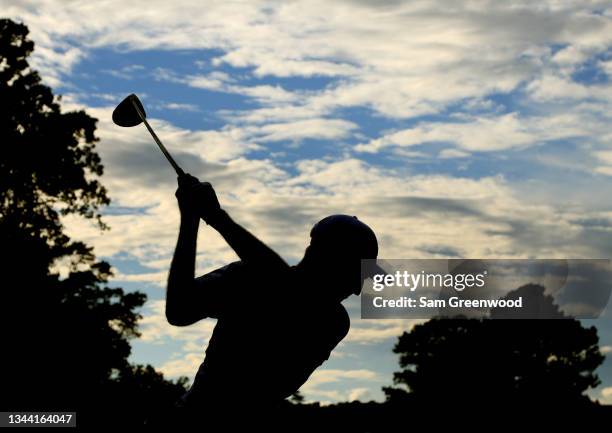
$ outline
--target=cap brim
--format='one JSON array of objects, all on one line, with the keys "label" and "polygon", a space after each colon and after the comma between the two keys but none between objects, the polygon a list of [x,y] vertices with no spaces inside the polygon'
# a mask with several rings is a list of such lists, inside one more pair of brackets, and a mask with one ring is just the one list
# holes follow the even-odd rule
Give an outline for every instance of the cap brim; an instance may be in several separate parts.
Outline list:
[{"label": "cap brim", "polygon": [[[372,259],[370,260],[362,261],[361,270],[362,282],[368,279],[372,279],[376,275],[388,275],[389,273],[378,264],[377,261]],[[362,287],[360,287],[359,290],[356,290],[352,293],[358,295],[362,292]]]},{"label": "cap brim", "polygon": [[372,260],[362,264],[362,275],[367,278],[370,278],[375,275],[388,275],[389,273],[378,264],[377,261]]}]

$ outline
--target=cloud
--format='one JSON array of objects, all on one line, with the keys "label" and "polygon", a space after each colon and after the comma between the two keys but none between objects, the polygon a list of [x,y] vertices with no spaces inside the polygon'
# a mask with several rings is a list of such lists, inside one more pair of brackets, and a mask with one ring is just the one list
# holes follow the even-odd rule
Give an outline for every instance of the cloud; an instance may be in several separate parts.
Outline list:
[{"label": "cloud", "polygon": [[[171,49],[214,49],[223,52],[214,58],[212,67],[252,68],[253,76],[332,76],[340,80],[336,85],[308,97],[302,103],[324,110],[334,107],[367,106],[386,116],[405,117],[437,112],[452,102],[496,92],[509,92],[524,82],[538,77],[539,71],[556,70],[570,66],[578,67],[581,62],[604,51],[612,40],[612,25],[609,15],[598,12],[604,4],[548,1],[536,6],[518,0],[509,5],[486,1],[476,9],[469,3],[417,1],[389,3],[384,5],[349,2],[234,2],[210,1],[205,9],[196,1],[182,1],[181,7],[173,8],[161,1],[135,0],[127,4],[118,0],[75,7],[52,1],[5,3],[5,13],[27,21],[39,46],[35,59],[47,77],[64,78],[91,48],[104,47],[126,50]],[[236,90],[271,101],[289,103],[294,97],[275,86],[238,86]],[[209,75],[192,79],[207,88],[228,86],[227,81]],[[553,46],[563,47],[555,53]]]},{"label": "cloud", "polygon": [[[183,342],[186,344],[196,341],[203,343],[201,356],[203,360],[203,353],[206,346],[204,343],[207,342],[215,325],[215,321],[209,320],[203,320],[192,326],[188,327],[177,327],[169,325],[165,316],[165,300],[150,300],[145,304],[143,317],[139,324],[142,340],[148,343],[161,344],[169,340]],[[194,347],[190,345],[186,349],[191,349]]]},{"label": "cloud", "polygon": [[383,319],[385,320],[353,320],[349,333],[344,340],[344,344],[354,343],[365,344],[371,344],[396,338],[404,332],[410,332],[415,325],[424,322],[422,320]]},{"label": "cloud", "polygon": [[327,140],[341,139],[348,136],[351,130],[357,129],[357,124],[345,120],[335,119],[325,119],[319,118],[315,119],[299,120],[291,122],[266,124],[257,130],[256,134],[258,141],[262,142],[293,141],[299,141],[306,138],[312,139]]},{"label": "cloud", "polygon": [[605,404],[612,404],[612,387],[605,387],[600,390],[600,395],[598,399],[600,403]]},{"label": "cloud", "polygon": [[587,86],[573,82],[567,78],[550,75],[545,75],[540,78],[529,83],[527,89],[530,93],[531,98],[540,101],[547,101],[559,99],[579,100],[593,96],[605,96],[600,92],[607,88],[600,86],[594,86],[591,88]]},{"label": "cloud", "polygon": [[234,81],[228,74],[220,71],[214,71],[205,75],[189,75],[182,77],[178,75],[170,69],[157,67],[152,74],[156,80],[184,84],[192,87],[210,90],[229,91],[228,83],[230,83]]},{"label": "cloud", "polygon": [[[326,404],[336,401],[350,401],[369,396],[367,385],[380,380],[379,374],[373,371],[365,369],[349,369],[345,370],[335,369],[317,369],[311,376],[306,383],[300,389],[309,400],[321,401],[322,404]],[[329,388],[331,384],[334,388]]]},{"label": "cloud", "polygon": [[199,109],[196,104],[192,104],[176,103],[170,102],[168,103],[164,103],[157,107],[159,109],[165,109],[181,111],[186,111],[195,112],[199,111]]},{"label": "cloud", "polygon": [[106,73],[115,77],[127,80],[131,80],[135,78],[135,75],[141,73],[146,68],[142,65],[134,64],[135,65],[130,65],[117,69],[110,69],[100,71]]},{"label": "cloud", "polygon": [[167,271],[161,271],[159,272],[145,273],[127,274],[123,274],[119,272],[115,272],[112,281],[117,282],[132,282],[151,283],[155,284],[159,286],[163,286],[167,279]]},{"label": "cloud", "polygon": [[[291,260],[299,259],[307,243],[310,226],[324,216],[335,213],[348,213],[357,215],[373,227],[379,235],[382,257],[423,256],[423,245],[442,245],[474,257],[522,257],[534,254],[553,257],[595,254],[590,235],[598,228],[582,226],[578,221],[588,217],[589,212],[541,204],[528,206],[503,178],[489,177],[474,179],[432,175],[402,176],[393,170],[385,170],[355,159],[341,159],[336,161],[300,160],[294,164],[292,174],[271,160],[251,160],[240,157],[219,164],[203,160],[195,142],[184,158],[191,172],[204,175],[217,189],[221,202],[235,218]],[[121,251],[132,251],[141,260],[157,260],[168,256],[173,249],[178,225],[178,213],[173,195],[175,187],[173,177],[167,164],[149,142],[141,151],[128,152],[123,141],[115,147],[109,138],[104,142],[103,158],[108,167],[105,182],[117,206],[146,207],[143,213],[108,214],[105,218],[112,228],[109,232],[100,233],[92,226],[75,218],[65,219],[70,232],[95,245],[97,253],[109,257]],[[203,227],[201,235],[202,254],[208,267],[236,257],[213,230]]]},{"label": "cloud", "polygon": [[207,74],[181,76],[168,69],[161,68],[157,68],[154,74],[155,79],[184,84],[191,87],[196,88],[234,94],[239,94],[253,99],[262,104],[275,104],[292,102],[296,100],[297,95],[284,89],[278,85],[262,85],[248,86],[235,84],[236,80],[232,79],[228,74],[217,70]]},{"label": "cloud", "polygon": [[608,77],[612,77],[612,60],[607,60],[609,61],[600,61],[598,64],[601,70],[603,70]]},{"label": "cloud", "polygon": [[[208,2],[206,9],[191,1],[183,1],[180,8],[170,8],[162,1],[133,1],[128,4],[107,2],[71,8],[53,1],[6,3],[8,15],[26,20],[38,45],[33,61],[47,80],[68,85],[73,67],[97,47],[118,50],[216,50],[211,60],[198,62],[204,73],[182,74],[158,67],[152,74],[158,79],[213,91],[239,94],[258,103],[247,110],[233,109],[218,113],[235,126],[193,137],[200,141],[213,143],[223,140],[293,143],[304,139],[337,140],[358,136],[359,128],[352,120],[338,117],[338,109],[363,106],[384,117],[405,118],[441,113],[453,106],[464,115],[450,121],[421,122],[417,126],[384,133],[356,146],[359,152],[377,152],[387,147],[399,148],[437,142],[451,143],[458,148],[440,150],[440,158],[463,158],[474,152],[488,152],[528,148],[548,141],[580,138],[597,142],[610,119],[597,121],[596,113],[564,115],[549,106],[567,101],[600,101],[599,116],[607,116],[611,94],[608,83],[584,84],[571,75],[600,55],[612,44],[612,18],[601,10],[605,3],[545,2],[539,7],[517,0],[511,6],[488,1],[476,9],[468,3],[396,2],[381,4],[346,2],[323,3],[319,2]],[[274,82],[248,85],[249,79],[266,77],[283,78],[292,76],[304,77],[323,76],[334,78],[326,85],[310,91],[290,90]],[[514,93],[521,112],[498,113],[506,102],[491,102],[490,95]],[[112,72],[129,79],[143,65],[128,65]],[[193,110],[193,105],[170,103],[165,108]],[[608,164],[594,169],[605,176],[612,172]],[[544,110],[526,109],[526,104],[544,104]],[[596,64],[605,74],[609,62],[598,60]],[[227,66],[239,69],[237,74],[220,69]],[[144,8],[151,12],[141,15]]]},{"label": "cloud", "polygon": [[167,378],[176,378],[182,376],[193,378],[196,371],[203,360],[203,355],[196,353],[187,353],[189,354],[183,355],[179,358],[168,361],[160,365],[158,368]]},{"label": "cloud", "polygon": [[355,388],[353,389],[349,392],[347,400],[350,401],[364,401],[367,399],[371,399],[370,394],[371,394],[370,389],[362,387],[360,388]]},{"label": "cloud", "polygon": [[461,158],[466,158],[470,156],[470,153],[461,150],[455,149],[444,149],[439,153],[438,158],[444,159]]},{"label": "cloud", "polygon": [[441,156],[463,157],[474,151],[485,152],[513,149],[518,149],[539,144],[546,141],[557,140],[589,135],[573,116],[562,115],[539,118],[531,117],[523,118],[517,113],[510,113],[499,116],[474,118],[469,117],[463,122],[423,122],[412,128],[391,133],[356,146],[355,150],[363,152],[376,152],[387,147],[407,147],[437,142],[450,143],[457,146],[460,150],[449,149]]},{"label": "cloud", "polygon": [[318,117],[313,117],[312,114],[325,114],[311,110],[305,119],[297,115],[279,115],[285,109],[275,110],[279,106],[290,106],[301,98],[300,93],[288,91],[279,86],[264,85],[248,86],[238,85],[224,72],[213,72],[206,75],[192,75],[180,77],[171,71],[158,68],[154,75],[157,79],[185,84],[192,87],[232,94],[238,94],[254,100],[264,106],[269,106],[273,108],[263,108],[258,114],[265,116],[265,110],[270,110],[274,115],[266,117],[266,125],[258,125],[257,114],[244,116],[241,112],[224,112],[224,117],[232,123],[250,125],[244,128],[244,134],[259,142],[269,142],[288,141],[297,142],[306,138],[324,140],[337,139],[347,137],[351,131],[358,128],[356,124],[347,120]]},{"label": "cloud", "polygon": [[323,384],[335,382],[345,379],[366,380],[372,380],[378,377],[377,373],[373,371],[364,369],[352,370],[323,369],[319,369],[313,374],[309,380],[310,387],[315,387]]},{"label": "cloud", "polygon": [[600,151],[595,153],[595,156],[603,162],[605,163],[612,164],[612,150],[608,151]]}]

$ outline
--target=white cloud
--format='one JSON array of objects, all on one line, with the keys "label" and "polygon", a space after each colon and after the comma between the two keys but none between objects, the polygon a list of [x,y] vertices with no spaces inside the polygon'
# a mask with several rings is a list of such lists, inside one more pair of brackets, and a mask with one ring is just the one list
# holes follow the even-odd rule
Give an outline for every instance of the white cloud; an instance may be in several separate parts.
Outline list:
[{"label": "white cloud", "polygon": [[608,176],[612,176],[612,166],[599,166],[595,168],[595,172],[596,172],[600,174]]},{"label": "white cloud", "polygon": [[594,168],[595,172],[608,176],[612,176],[612,150],[604,150],[602,151],[595,151],[594,154],[595,157],[599,162],[605,165],[599,165]]},{"label": "white cloud", "polygon": [[177,103],[169,102],[171,103],[166,103],[161,105],[160,108],[165,109],[175,110],[182,111],[186,111],[195,112],[199,110],[197,106],[195,104],[191,104]]},{"label": "white cloud", "polygon": [[298,141],[305,138],[325,140],[329,140],[340,139],[348,136],[351,130],[358,128],[356,124],[349,121],[338,119],[327,119],[320,118],[316,119],[298,120],[297,121],[281,123],[270,123],[257,129],[253,129],[259,142],[294,141]]},{"label": "white cloud", "polygon": [[[418,248],[423,245],[441,245],[461,250],[467,256],[483,257],[540,255],[552,257],[590,255],[589,244],[579,240],[589,232],[572,222],[589,213],[544,205],[526,205],[501,177],[473,179],[431,175],[406,177],[392,170],[384,170],[355,159],[333,161],[309,160],[298,161],[294,166],[297,173],[291,176],[271,161],[254,161],[240,157],[219,165],[195,165],[192,172],[213,183],[223,204],[235,218],[291,260],[299,259],[308,241],[308,230],[318,219],[333,213],[347,213],[357,215],[372,226],[379,235],[382,257],[405,257],[429,254]],[[111,256],[122,251],[129,251],[142,261],[159,260],[159,273],[167,268],[167,258],[173,249],[178,226],[178,213],[173,195],[175,187],[171,171],[151,142],[144,145],[151,158],[139,162],[144,168],[134,169],[132,160],[122,159],[124,141],[115,149],[109,139],[102,144],[114,149],[103,150],[108,172],[104,180],[117,205],[147,207],[144,213],[109,215],[105,219],[113,229],[102,233],[88,223],[70,217],[66,220],[70,233],[94,245],[98,254]],[[203,226],[200,238],[205,268],[218,265],[235,257],[217,233]],[[184,159],[194,164],[193,156]],[[118,157],[105,153],[117,151]]]},{"label": "white cloud", "polygon": [[164,271],[147,273],[125,274],[115,271],[112,280],[119,282],[141,282],[152,283],[161,286],[165,285],[167,278],[167,271]]},{"label": "white cloud", "polygon": [[352,320],[351,327],[349,332],[342,344],[356,343],[365,344],[371,344],[396,338],[404,332],[410,332],[415,325],[423,322],[426,320],[413,320],[391,319],[382,319],[378,320]]},{"label": "white cloud", "polygon": [[471,155],[467,152],[456,149],[444,149],[439,153],[438,157],[442,159],[462,158],[466,158],[470,156]]},{"label": "white cloud", "polygon": [[530,93],[530,97],[539,102],[547,102],[559,99],[564,100],[579,100],[588,98],[601,99],[609,101],[612,94],[609,85],[586,85],[574,82],[569,78],[547,74],[529,83],[527,89]]},{"label": "white cloud", "polygon": [[612,60],[607,60],[609,61],[600,61],[599,63],[599,67],[605,72],[608,77],[612,77]]},{"label": "white cloud", "polygon": [[[170,139],[210,142],[211,158],[220,141],[235,141],[240,151],[256,147],[244,141],[256,139],[261,142],[296,141],[306,138],[337,140],[359,133],[357,125],[349,120],[334,117],[335,110],[344,107],[368,107],[383,116],[400,118],[437,113],[454,103],[462,103],[466,110],[484,110],[483,114],[441,123],[431,122],[385,134],[358,145],[357,150],[373,153],[387,147],[404,147],[432,141],[452,142],[459,148],[440,151],[440,158],[460,158],[474,151],[493,151],[530,147],[547,140],[581,137],[597,141],[605,121],[595,122],[595,113],[571,116],[549,110],[534,115],[519,113],[498,114],[499,106],[486,99],[491,93],[517,90],[523,84],[527,103],[560,104],[568,100],[598,100],[607,114],[612,96],[609,84],[586,85],[572,80],[572,74],[586,61],[604,52],[612,43],[612,18],[599,10],[606,4],[550,1],[537,5],[517,0],[509,4],[485,1],[475,9],[471,3],[445,3],[444,7],[428,1],[384,4],[361,2],[208,2],[206,8],[193,1],[183,1],[176,9],[161,1],[133,0],[130,4],[107,2],[67,7],[65,3],[49,1],[6,2],[6,14],[26,20],[37,43],[33,63],[53,85],[69,78],[70,70],[94,48],[127,49],[215,49],[223,52],[207,63],[214,68],[202,74],[179,75],[165,68],[153,71],[155,77],[203,89],[240,94],[261,105],[248,110],[222,112],[231,125],[221,131],[193,132],[188,137],[175,135],[177,131],[165,131]],[[242,77],[335,76],[338,80],[313,91],[287,90],[276,84],[245,85]],[[241,77],[214,69],[225,64],[254,68]],[[130,78],[138,64],[114,72]],[[612,172],[608,165],[594,168],[603,175]],[[167,109],[195,109],[174,102]],[[606,72],[608,62],[599,61],[599,66]],[[235,155],[225,147],[225,155]]]},{"label": "white cloud", "polygon": [[191,87],[227,93],[240,94],[251,98],[263,104],[273,104],[294,102],[298,95],[284,89],[278,85],[261,85],[247,86],[235,84],[236,80],[232,78],[226,73],[219,71],[214,71],[207,74],[189,75],[183,77],[179,76],[170,70],[162,68],[157,68],[154,72],[154,78],[160,80],[184,84]]},{"label": "white cloud", "polygon": [[339,381],[344,379],[365,380],[375,380],[379,374],[373,371],[364,369],[350,370],[326,369],[319,369],[313,374],[309,380],[309,387],[315,387],[320,385]]},{"label": "white cloud", "polygon": [[[299,1],[289,3],[252,1],[237,2],[209,1],[204,9],[197,1],[180,1],[180,7],[170,6],[167,2],[147,0],[97,2],[77,7],[54,1],[25,1],[18,4],[4,0],[5,14],[22,18],[27,22],[39,47],[35,57],[46,78],[57,80],[66,75],[94,46],[124,49],[217,49],[223,52],[212,63],[213,67],[225,63],[237,67],[253,67],[254,76],[334,76],[344,79],[336,86],[300,99],[300,105],[310,105],[321,112],[336,107],[361,105],[370,107],[386,116],[406,117],[435,112],[456,101],[514,89],[521,83],[538,77],[540,71],[555,70],[561,72],[606,49],[612,41],[612,24],[609,15],[594,12],[606,4],[546,1],[535,6],[527,2],[479,2],[477,9],[470,3],[420,1],[390,3]],[[238,86],[233,90],[276,103],[294,102],[296,96],[272,86]],[[193,80],[206,88],[228,87],[227,81],[207,75]],[[565,47],[554,54],[551,49],[552,45]]]},{"label": "white cloud", "polygon": [[518,113],[510,113],[492,117],[469,118],[460,122],[422,122],[411,128],[391,133],[356,146],[356,151],[367,152],[376,152],[386,147],[408,147],[435,142],[452,143],[464,151],[459,155],[465,155],[465,151],[476,151],[487,152],[532,146],[545,141],[575,137],[589,134],[575,116],[562,114],[555,116],[537,118],[533,117],[522,118]]},{"label": "white cloud", "polygon": [[595,153],[595,156],[599,158],[601,161],[610,164],[612,164],[612,150],[608,150],[610,151],[600,151]]},{"label": "white cloud", "polygon": [[600,392],[600,396],[598,399],[600,403],[605,404],[612,404],[612,387],[603,387]]},{"label": "white cloud", "polygon": [[140,73],[146,68],[142,65],[135,64],[131,65],[125,66],[119,69],[102,70],[101,72],[106,73],[115,77],[120,78],[127,80],[131,80],[135,78]]},{"label": "white cloud", "polygon": [[351,390],[349,392],[347,400],[350,401],[365,401],[372,398],[370,397],[371,393],[371,392],[369,388],[362,387],[360,388],[355,388]]},{"label": "white cloud", "polygon": [[589,54],[575,45],[569,45],[555,53],[552,57],[552,61],[559,64],[564,65],[576,65],[581,63],[588,59]]},{"label": "white cloud", "polygon": [[186,354],[181,354],[179,358],[167,361],[159,366],[158,368],[167,378],[176,378],[181,376],[185,376],[192,379],[199,366],[203,360],[203,355],[196,353],[188,353]]},{"label": "white cloud", "polygon": [[[324,369],[320,368],[313,373],[309,379],[300,389],[308,400],[320,401],[324,404],[330,403],[336,401],[354,400],[366,397],[370,395],[368,386],[380,380],[380,375],[373,371],[365,369],[349,369],[345,370],[335,369]],[[333,388],[328,385],[333,385]]]},{"label": "white cloud", "polygon": [[190,344],[186,348],[189,352],[193,347],[192,343],[197,342],[202,344],[201,360],[203,359],[203,355],[206,344],[214,328],[216,321],[207,319],[201,321],[194,325],[187,327],[181,327],[171,326],[167,321],[165,315],[165,300],[148,300],[144,307],[143,318],[139,323],[142,341],[154,344],[162,344],[170,340],[184,342],[184,344]]}]

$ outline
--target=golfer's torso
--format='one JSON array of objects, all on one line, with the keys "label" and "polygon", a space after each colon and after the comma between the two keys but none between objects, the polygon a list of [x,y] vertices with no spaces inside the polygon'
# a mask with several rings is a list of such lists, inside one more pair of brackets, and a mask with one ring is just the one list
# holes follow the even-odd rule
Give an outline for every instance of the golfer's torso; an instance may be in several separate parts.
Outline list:
[{"label": "golfer's torso", "polygon": [[240,309],[219,319],[207,348],[205,360],[199,368],[192,392],[205,396],[212,394],[233,399],[244,389],[256,389],[262,402],[280,400],[292,394],[303,384],[314,370],[329,357],[331,351],[348,332],[349,318],[342,304],[318,305],[311,299],[293,299],[287,294],[280,303],[269,300],[253,300],[250,308]]}]

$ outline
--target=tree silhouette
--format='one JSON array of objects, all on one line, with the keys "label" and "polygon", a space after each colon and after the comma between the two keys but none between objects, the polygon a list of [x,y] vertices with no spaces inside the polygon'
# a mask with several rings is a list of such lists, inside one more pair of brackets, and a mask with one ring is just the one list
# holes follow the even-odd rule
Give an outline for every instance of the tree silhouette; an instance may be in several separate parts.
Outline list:
[{"label": "tree silhouette", "polygon": [[[100,217],[100,208],[110,202],[107,193],[98,180],[104,170],[96,150],[96,120],[83,111],[61,112],[60,101],[29,66],[27,59],[35,46],[27,37],[27,26],[1,18],[0,29],[0,237],[3,253],[0,261],[3,349],[0,363],[0,410],[79,410],[79,424],[87,421],[87,414],[100,413],[106,408],[113,409],[115,416],[137,422],[137,414],[143,414],[143,390],[147,388],[146,404],[162,404],[177,397],[184,389],[184,381],[167,382],[149,366],[129,365],[130,346],[129,339],[138,336],[137,323],[140,316],[135,310],[145,302],[145,295],[139,292],[125,293],[122,289],[105,287],[112,272],[108,263],[96,260],[92,248],[67,236],[62,223],[61,216],[76,215],[94,221],[102,230],[107,228]],[[114,418],[107,412],[102,420],[109,422]],[[119,402],[130,403],[125,407],[118,407]]]},{"label": "tree silhouette", "polygon": [[[586,328],[577,320],[571,318],[519,320],[463,319],[451,320],[435,318],[401,335],[394,349],[400,356],[399,362],[402,369],[394,374],[394,383],[404,387],[384,388],[389,402],[407,401],[421,403],[448,404],[451,408],[469,405],[498,406],[502,403],[534,408],[544,405],[571,405],[575,407],[589,404],[585,391],[598,385],[599,381],[595,371],[604,358],[598,348],[598,336],[595,327]],[[539,308],[563,316],[553,304],[551,296],[544,296],[544,287],[529,285],[518,289],[507,297],[528,293],[532,296],[539,296]],[[492,311],[493,317],[501,313]]]}]

